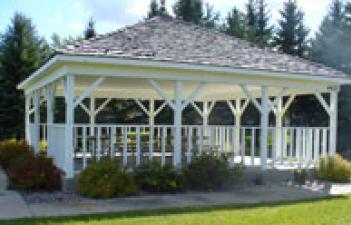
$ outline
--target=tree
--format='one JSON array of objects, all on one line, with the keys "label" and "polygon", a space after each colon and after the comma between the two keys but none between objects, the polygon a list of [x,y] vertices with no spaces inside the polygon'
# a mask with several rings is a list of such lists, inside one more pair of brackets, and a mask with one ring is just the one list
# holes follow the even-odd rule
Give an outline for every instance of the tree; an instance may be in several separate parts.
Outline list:
[{"label": "tree", "polygon": [[248,0],[248,2],[246,5],[246,13],[245,17],[246,21],[245,28],[246,26],[246,39],[252,42],[256,42],[256,30],[257,20],[256,5],[254,0]]},{"label": "tree", "polygon": [[66,38],[61,38],[57,33],[53,33],[51,37],[51,43],[50,47],[54,50],[62,49],[66,47],[68,45],[72,45],[83,40],[83,37],[79,36],[75,37],[71,36],[69,36]]},{"label": "tree", "polygon": [[[328,13],[325,17],[313,41],[310,56],[311,60],[312,60],[351,74],[351,29],[351,25],[349,19],[350,11],[348,11],[351,3],[346,4],[341,0],[333,0]],[[351,132],[351,129],[349,125],[351,122],[351,86],[342,86],[339,96],[339,104],[344,107],[339,107],[338,124],[338,147],[339,151],[349,150],[350,148],[351,142],[348,134]]]},{"label": "tree", "polygon": [[16,89],[17,84],[19,83],[36,70],[47,58],[48,51],[47,46],[38,35],[30,19],[24,16],[23,14],[16,12],[5,32],[1,37],[0,42],[0,62],[1,66],[0,71],[0,132],[1,138],[18,137],[24,137],[24,97],[21,91]]},{"label": "tree", "polygon": [[173,8],[176,18],[181,19],[188,22],[192,22],[199,25],[202,23],[203,15],[203,4],[202,0],[177,0]]},{"label": "tree", "polygon": [[244,14],[237,8],[235,6],[228,14],[226,18],[225,22],[222,29],[226,34],[234,36],[240,38],[244,38],[245,34],[245,18]]},{"label": "tree", "polygon": [[297,55],[301,57],[305,55],[306,50],[307,46],[307,38],[309,31],[304,24],[304,13],[298,8],[296,0],[289,0],[284,3],[284,9],[280,11],[282,19],[278,23],[279,26],[277,30],[276,34],[274,38],[274,45],[280,50],[288,54]]},{"label": "tree", "polygon": [[214,12],[214,7],[208,3],[205,4],[204,14],[202,20],[202,25],[209,28],[214,28],[216,27],[218,22],[220,18],[220,16],[219,12]]},{"label": "tree", "polygon": [[90,18],[88,22],[87,26],[84,32],[84,39],[88,39],[92,38],[96,36],[95,25],[95,20],[94,22],[93,18]]},{"label": "tree", "polygon": [[258,0],[257,3],[258,10],[257,12],[257,16],[256,35],[256,41],[259,45],[263,46],[268,45],[269,40],[272,38],[272,34],[273,28],[272,26],[269,26],[269,12],[267,9],[267,5],[265,1],[266,0]]},{"label": "tree", "polygon": [[159,15],[159,8],[158,4],[156,0],[153,0],[150,2],[148,16],[146,17],[150,18],[154,17],[158,15]]}]

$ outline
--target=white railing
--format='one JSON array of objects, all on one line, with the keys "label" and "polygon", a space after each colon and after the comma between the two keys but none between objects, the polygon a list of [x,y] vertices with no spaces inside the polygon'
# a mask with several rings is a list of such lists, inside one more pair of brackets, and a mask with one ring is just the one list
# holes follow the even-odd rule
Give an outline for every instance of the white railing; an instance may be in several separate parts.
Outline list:
[{"label": "white railing", "polygon": [[[152,127],[145,125],[102,125],[95,125],[92,130],[89,125],[75,125],[74,130],[74,135],[75,157],[78,164],[75,168],[85,168],[91,161],[109,157],[119,160],[122,165],[132,167],[139,165],[143,160],[150,159],[159,160],[162,165],[171,163],[173,154],[173,126],[163,125],[156,125]],[[236,148],[236,128],[233,126],[182,126],[182,152],[183,162],[190,162],[194,154],[207,150],[215,151],[219,154],[227,154],[232,162],[253,166],[260,166],[260,161],[259,143],[260,137],[260,127],[241,127],[240,132],[240,136],[239,149]],[[328,153],[328,142],[329,128],[319,127],[311,127],[307,128],[297,127],[285,127],[280,129],[281,137],[281,147],[278,147],[276,136],[277,128],[269,127],[268,154],[268,162],[272,167],[288,165],[293,165],[304,166],[318,162],[321,156]]]}]

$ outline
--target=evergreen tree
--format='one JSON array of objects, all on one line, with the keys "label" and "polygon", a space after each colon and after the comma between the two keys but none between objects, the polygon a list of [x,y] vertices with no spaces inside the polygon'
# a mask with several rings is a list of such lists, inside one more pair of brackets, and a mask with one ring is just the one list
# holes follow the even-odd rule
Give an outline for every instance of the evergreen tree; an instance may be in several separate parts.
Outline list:
[{"label": "evergreen tree", "polygon": [[17,137],[18,138],[24,136],[24,97],[22,92],[16,89],[17,84],[19,83],[36,70],[46,59],[48,53],[47,44],[43,43],[43,39],[39,38],[33,25],[32,24],[31,20],[20,13],[15,13],[10,25],[0,39],[0,93],[0,132],[1,138]]},{"label": "evergreen tree", "polygon": [[289,0],[284,3],[284,9],[280,13],[282,18],[279,22],[279,26],[275,37],[274,38],[274,45],[280,50],[288,54],[297,55],[301,57],[305,55],[305,53],[307,46],[307,38],[309,31],[304,24],[304,13],[298,8],[296,0]]},{"label": "evergreen tree", "polygon": [[[333,0],[330,6],[330,10],[324,19],[312,43],[312,48],[310,56],[312,60],[351,74],[351,57],[350,59],[351,51],[351,26],[348,19],[349,11],[348,7],[349,2],[346,6],[342,0]],[[350,148],[351,142],[348,134],[351,132],[351,129],[349,125],[351,122],[351,86],[343,86],[339,94],[339,106],[341,105],[344,107],[339,107],[338,124],[338,147],[339,151],[349,150]]]},{"label": "evergreen tree", "polygon": [[234,7],[231,12],[229,12],[226,18],[225,23],[222,28],[225,33],[239,38],[244,38],[245,34],[245,17],[244,15],[238,8]]},{"label": "evergreen tree", "polygon": [[248,2],[246,5],[246,13],[245,18],[246,16],[246,22],[245,26],[246,30],[246,39],[252,42],[256,42],[256,30],[257,20],[256,5],[254,0],[248,0]]},{"label": "evergreen tree", "polygon": [[218,22],[220,18],[220,16],[219,12],[214,12],[214,7],[208,3],[206,3],[205,6],[204,15],[202,19],[202,22],[203,26],[210,28],[214,28],[216,27]]},{"label": "evergreen tree", "polygon": [[188,22],[192,22],[196,24],[200,24],[202,23],[203,15],[203,4],[202,0],[177,0],[173,8],[176,18],[181,19]]},{"label": "evergreen tree", "polygon": [[157,16],[160,14],[160,10],[158,4],[156,0],[152,0],[150,3],[148,15],[147,17],[150,18]]},{"label": "evergreen tree", "polygon": [[88,22],[87,26],[84,32],[84,39],[88,39],[92,38],[96,36],[95,25],[95,20],[94,22],[93,18],[90,18]]},{"label": "evergreen tree", "polygon": [[257,8],[258,8],[257,12],[257,16],[256,35],[256,41],[259,45],[264,46],[268,45],[269,40],[272,38],[272,34],[273,28],[272,26],[269,26],[269,13],[267,9],[267,5],[265,1],[266,0],[258,0],[257,3]]},{"label": "evergreen tree", "polygon": [[50,47],[54,50],[62,49],[66,47],[68,45],[72,45],[83,40],[83,37],[79,36],[75,37],[72,36],[68,36],[68,38],[61,38],[57,33],[53,33],[51,37],[51,43]]}]

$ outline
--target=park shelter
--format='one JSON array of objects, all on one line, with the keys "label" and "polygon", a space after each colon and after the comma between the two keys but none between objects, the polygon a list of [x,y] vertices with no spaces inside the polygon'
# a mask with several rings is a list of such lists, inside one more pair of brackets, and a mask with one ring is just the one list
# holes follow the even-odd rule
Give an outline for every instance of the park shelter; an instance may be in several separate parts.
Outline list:
[{"label": "park shelter", "polygon": [[[54,159],[55,164],[65,172],[66,178],[71,178],[92,160],[99,160],[105,157],[118,158],[122,165],[132,167],[147,159],[157,159],[162,164],[170,163],[177,167],[189,162],[195,153],[210,149],[223,153],[230,153],[230,160],[265,169],[273,167],[296,164],[302,166],[318,161],[321,156],[327,154],[332,155],[336,153],[338,94],[340,86],[350,82],[349,78],[343,73],[325,66],[279,52],[269,48],[261,48],[249,42],[224,34],[218,31],[167,17],[154,17],[130,26],[71,45],[59,50],[41,67],[17,86],[23,90],[26,98],[26,139],[38,153],[40,146],[40,140],[44,138],[48,141],[47,154]],[[329,116],[329,127],[282,127],[282,118],[294,99],[300,95],[315,95]],[[96,117],[112,99],[123,99],[134,100],[149,118],[149,124],[96,124]],[[208,125],[208,118],[215,104],[221,101],[227,103],[235,118],[235,123],[229,126]],[[260,126],[241,127],[241,118],[250,102],[260,112]],[[202,116],[203,125],[182,125],[182,111],[190,105]],[[164,125],[155,124],[155,118],[167,105],[173,109],[174,124]],[[65,123],[55,123],[54,112],[56,97],[65,97]],[[75,110],[80,106],[89,116],[90,122],[86,124],[75,123]],[[40,106],[44,101],[47,106],[47,124],[40,124]],[[275,127],[269,126],[269,112],[275,114]],[[96,105],[96,99],[105,99],[101,105]],[[90,99],[88,105],[84,104],[84,99]],[[161,101],[161,105],[154,104]]]}]

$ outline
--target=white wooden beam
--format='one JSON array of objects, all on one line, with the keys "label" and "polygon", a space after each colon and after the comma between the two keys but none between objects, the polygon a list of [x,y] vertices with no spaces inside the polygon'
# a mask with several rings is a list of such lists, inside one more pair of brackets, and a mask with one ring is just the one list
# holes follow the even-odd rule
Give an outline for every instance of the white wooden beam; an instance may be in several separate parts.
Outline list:
[{"label": "white wooden beam", "polygon": [[330,117],[331,112],[330,107],[327,102],[326,102],[324,98],[321,94],[322,93],[316,92],[315,95],[321,104],[322,106],[328,114]]},{"label": "white wooden beam", "polygon": [[150,112],[149,111],[143,104],[139,99],[134,99],[136,103],[142,110],[146,115],[150,116]]},{"label": "white wooden beam", "polygon": [[201,82],[196,88],[186,99],[183,103],[182,106],[182,110],[186,108],[189,103],[192,102],[192,101],[202,90],[206,84],[203,82]]},{"label": "white wooden beam", "polygon": [[97,108],[99,109],[96,109],[94,113],[95,115],[95,116],[101,112],[101,110],[103,110],[112,99],[113,98],[108,98]]},{"label": "white wooden beam", "polygon": [[260,103],[259,104],[256,98],[255,98],[247,88],[245,85],[241,84],[240,86],[243,91],[246,95],[253,103],[257,109],[257,110],[261,112],[262,110]]},{"label": "white wooden beam", "polygon": [[79,106],[90,116],[91,115],[91,111],[85,106],[83,102],[79,103]]},{"label": "white wooden beam", "polygon": [[175,105],[166,93],[164,93],[164,92],[160,86],[157,82],[153,80],[149,80],[149,82],[154,89],[168,104],[174,111],[175,109]]},{"label": "white wooden beam", "polygon": [[161,112],[167,104],[166,100],[165,102],[162,103],[155,112],[155,116]]},{"label": "white wooden beam", "polygon": [[195,102],[191,102],[191,104],[194,108],[199,114],[201,116],[203,116],[203,112]]},{"label": "white wooden beam", "polygon": [[104,77],[99,77],[101,78],[97,78],[90,86],[86,88],[84,92],[76,99],[74,103],[74,107],[78,106],[80,102],[82,102],[84,98],[85,98],[91,95],[96,89],[105,79]]},{"label": "white wooden beam", "polygon": [[290,107],[296,96],[295,94],[294,94],[290,96],[285,104],[283,108],[282,113],[284,115],[288,109]]}]

